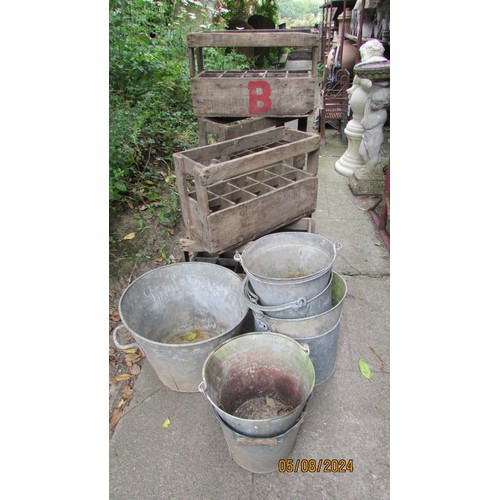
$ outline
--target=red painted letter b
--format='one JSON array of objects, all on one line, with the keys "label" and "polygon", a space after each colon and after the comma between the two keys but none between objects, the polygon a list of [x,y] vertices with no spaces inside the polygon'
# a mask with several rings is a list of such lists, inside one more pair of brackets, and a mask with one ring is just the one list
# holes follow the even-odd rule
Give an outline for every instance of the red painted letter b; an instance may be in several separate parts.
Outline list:
[{"label": "red painted letter b", "polygon": [[260,80],[260,81],[248,81],[249,97],[249,115],[261,114],[269,111],[272,105],[272,102],[270,98],[271,88],[268,82]]}]

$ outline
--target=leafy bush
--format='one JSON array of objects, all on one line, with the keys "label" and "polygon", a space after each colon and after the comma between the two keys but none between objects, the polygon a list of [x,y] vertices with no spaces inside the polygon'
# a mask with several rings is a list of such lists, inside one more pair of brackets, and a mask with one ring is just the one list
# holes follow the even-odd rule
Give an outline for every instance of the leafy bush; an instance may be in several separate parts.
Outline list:
[{"label": "leafy bush", "polygon": [[157,2],[150,0],[112,0],[110,4],[109,78],[110,94],[109,127],[109,137],[110,202],[115,203],[121,201],[130,188],[130,184],[148,168],[151,156],[158,157],[171,164],[173,152],[194,147],[197,142],[197,123],[192,111],[191,92],[187,51],[187,34],[193,26],[194,19],[203,14],[195,1],[181,0],[175,10],[175,2]]}]

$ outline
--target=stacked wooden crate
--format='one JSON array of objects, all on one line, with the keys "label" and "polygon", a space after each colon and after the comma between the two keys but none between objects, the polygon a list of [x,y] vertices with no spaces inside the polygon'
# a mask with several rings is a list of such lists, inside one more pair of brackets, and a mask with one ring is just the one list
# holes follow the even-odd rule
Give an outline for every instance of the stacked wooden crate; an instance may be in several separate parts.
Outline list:
[{"label": "stacked wooden crate", "polygon": [[[194,114],[198,117],[249,117],[253,116],[282,117],[304,117],[313,113],[316,84],[319,34],[293,30],[225,30],[221,31],[195,32],[188,35],[189,60],[192,91],[192,99]],[[312,71],[264,70],[226,71],[208,71],[204,70],[203,47],[303,47],[312,49]]]},{"label": "stacked wooden crate", "polygon": [[[251,30],[251,32],[227,30],[223,32],[199,32],[188,35],[193,106],[200,125],[200,147],[174,154],[174,163],[183,219],[189,237],[181,241],[181,248],[186,252],[202,252],[208,255],[219,255],[258,237],[310,216],[315,209],[317,197],[317,173],[320,141],[318,135],[282,126],[287,120],[299,118],[302,129],[314,107],[314,95],[316,83],[317,35],[294,30]],[[203,67],[203,47],[253,47],[258,46],[313,46],[313,70],[301,72],[255,70],[249,71],[205,71]],[[220,142],[209,144],[208,133],[215,134]]]}]

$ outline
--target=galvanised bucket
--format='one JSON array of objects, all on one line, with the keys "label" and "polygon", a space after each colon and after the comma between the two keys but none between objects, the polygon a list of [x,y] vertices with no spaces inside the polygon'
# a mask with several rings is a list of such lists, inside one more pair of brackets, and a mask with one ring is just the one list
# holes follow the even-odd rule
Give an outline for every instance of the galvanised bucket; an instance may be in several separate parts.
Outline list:
[{"label": "galvanised bucket", "polygon": [[[203,363],[209,354],[223,342],[240,333],[242,325],[249,310],[243,299],[243,282],[236,273],[219,265],[199,262],[186,262],[163,266],[143,274],[127,287],[119,302],[119,312],[123,322],[113,332],[115,345],[120,349],[139,347],[143,352],[164,385],[178,392],[197,392],[202,376]],[[127,328],[138,344],[123,345],[118,341],[117,334],[120,328]]]},{"label": "galvanised bucket", "polygon": [[272,472],[278,469],[279,460],[287,459],[294,447],[299,429],[304,419],[304,412],[296,423],[288,430],[279,436],[263,438],[255,437],[249,437],[237,432],[227,425],[214,410],[215,415],[223,431],[226,442],[228,446],[230,455],[235,462],[241,467],[251,472],[258,473],[267,473]]},{"label": "galvanised bucket", "polygon": [[244,298],[248,307],[257,313],[266,314],[270,317],[286,319],[302,318],[319,314],[326,311],[332,307],[332,295],[331,291],[332,281],[332,275],[324,290],[314,297],[308,300],[304,296],[290,303],[272,306],[265,306],[260,304],[258,300],[258,296],[252,291],[248,279],[247,275],[244,280]]},{"label": "galvanised bucket", "polygon": [[340,321],[343,302],[347,293],[347,286],[345,280],[338,274],[332,271],[332,301],[334,305],[331,309],[319,315],[298,319],[281,319],[273,318],[253,310],[255,330],[263,332],[272,331],[292,337],[300,343],[308,345],[310,350],[310,358],[314,365],[316,377],[316,387],[328,380],[334,374],[336,363],[336,356],[340,327]]},{"label": "galvanised bucket", "polygon": [[[204,393],[218,415],[235,431],[245,436],[267,438],[281,435],[296,424],[313,390],[315,381],[314,367],[308,355],[309,348],[300,344],[289,337],[275,333],[263,333],[251,332],[231,339],[216,348],[207,358],[203,367],[203,381],[198,389]],[[257,413],[250,418],[237,416],[242,408],[255,403],[261,400],[269,401],[269,406],[276,408],[277,404],[286,409],[282,414],[278,413],[270,417]],[[272,409],[266,407],[270,415]]]},{"label": "galvanised bucket", "polygon": [[344,300],[347,294],[347,285],[344,279],[337,273],[332,271],[331,297],[333,306],[329,309],[322,313],[302,318],[274,318],[259,311],[256,306],[253,310],[255,330],[260,332],[269,331],[280,333],[291,337],[295,339],[301,338],[314,337],[330,331],[336,324],[340,317]]},{"label": "galvanised bucket", "polygon": [[328,283],[336,253],[342,246],[335,244],[324,237],[314,233],[292,232],[280,232],[266,235],[247,245],[240,255],[237,251],[234,257],[242,266],[249,279],[253,289],[259,298],[259,304],[266,306],[282,305],[296,300],[302,297],[308,300],[316,296],[324,290]]}]

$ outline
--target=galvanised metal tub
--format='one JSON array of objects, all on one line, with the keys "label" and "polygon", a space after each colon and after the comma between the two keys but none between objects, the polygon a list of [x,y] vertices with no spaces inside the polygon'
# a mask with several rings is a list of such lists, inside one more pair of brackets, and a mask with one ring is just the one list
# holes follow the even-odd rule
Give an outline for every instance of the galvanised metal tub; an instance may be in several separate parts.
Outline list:
[{"label": "galvanised metal tub", "polygon": [[[219,265],[199,262],[186,262],[163,266],[143,274],[127,287],[119,302],[119,311],[123,323],[113,331],[115,345],[120,349],[139,347],[143,352],[164,385],[178,392],[197,392],[202,376],[203,364],[210,353],[218,346],[239,333],[249,309],[243,299],[243,282],[236,273]],[[118,330],[127,328],[137,343],[122,345],[118,339]]]},{"label": "galvanised metal tub", "polygon": [[290,232],[280,232],[266,235],[247,245],[240,255],[237,251],[234,257],[242,266],[261,305],[268,306],[280,305],[292,302],[302,297],[308,300],[320,294],[327,286],[337,250],[341,247],[322,236],[314,233]]},{"label": "galvanised metal tub", "polygon": [[[203,368],[203,381],[200,385],[200,392],[203,392],[219,416],[235,431],[247,437],[273,437],[283,434],[297,423],[307,402],[313,391],[315,379],[314,367],[308,355],[309,348],[282,334],[250,332],[231,339],[216,348],[205,361]],[[250,418],[237,416],[240,409],[246,404],[269,399],[273,401],[274,408],[278,402],[288,409],[282,414],[274,414],[271,418],[261,413],[257,413]]]}]

